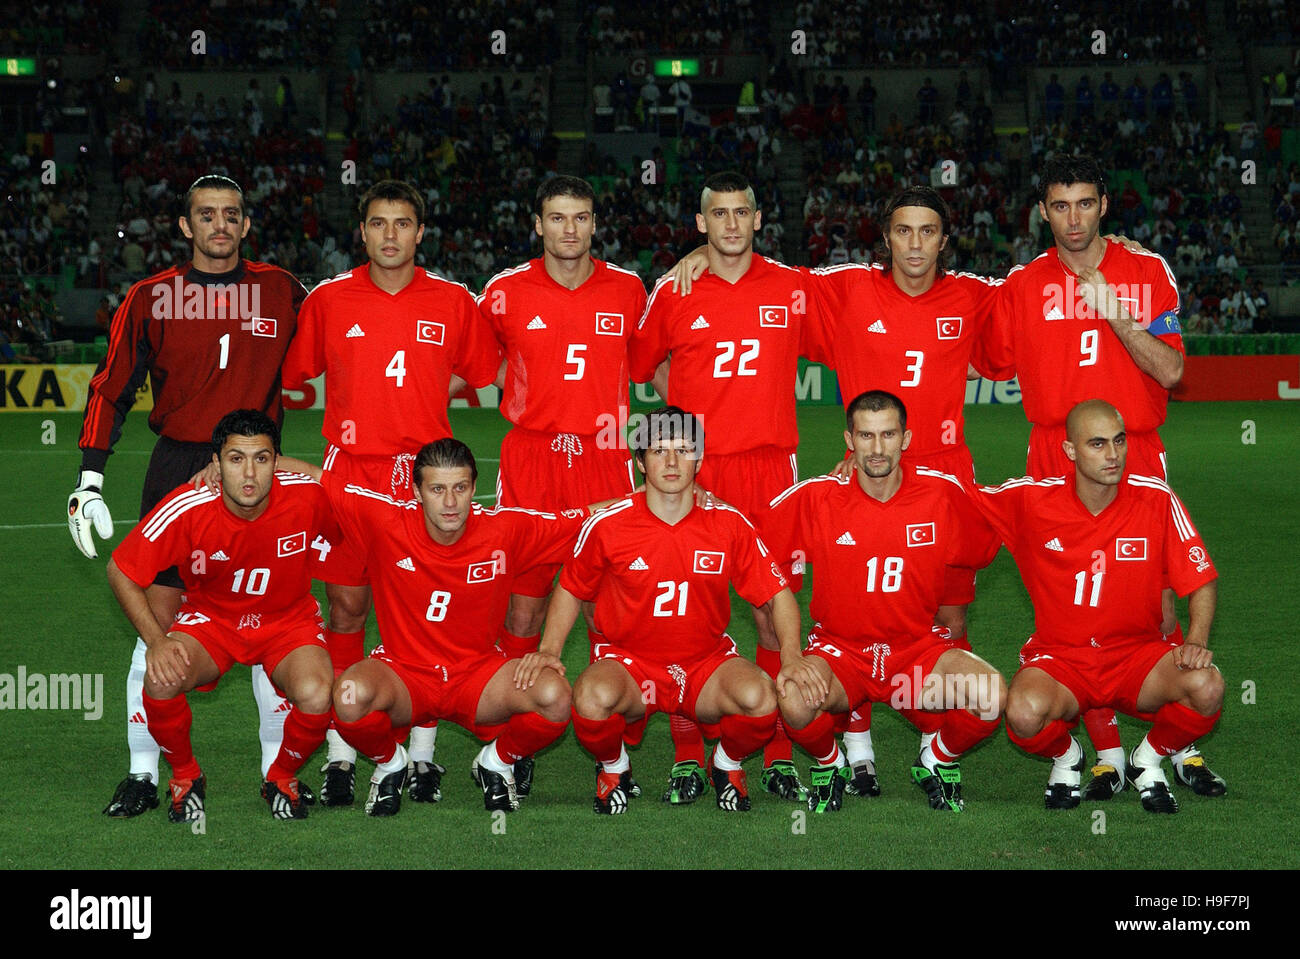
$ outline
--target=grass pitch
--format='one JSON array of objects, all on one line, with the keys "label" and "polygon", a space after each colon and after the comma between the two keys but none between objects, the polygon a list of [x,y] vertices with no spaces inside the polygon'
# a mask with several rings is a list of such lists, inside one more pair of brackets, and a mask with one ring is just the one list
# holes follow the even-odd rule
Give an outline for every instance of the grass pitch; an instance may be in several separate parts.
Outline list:
[{"label": "grass pitch", "polygon": [[[0,710],[6,773],[0,777],[0,864],[7,868],[95,869],[192,868],[854,868],[1295,868],[1294,798],[1286,771],[1293,753],[1297,692],[1289,677],[1299,575],[1300,406],[1281,404],[1174,404],[1162,434],[1171,453],[1172,477],[1222,574],[1212,647],[1229,686],[1221,724],[1201,746],[1230,789],[1222,800],[1203,800],[1176,786],[1182,810],[1175,818],[1146,815],[1131,790],[1108,804],[1049,815],[1041,806],[1048,765],[1014,750],[1002,732],[963,760],[967,811],[959,816],[934,814],[907,777],[917,738],[910,726],[878,705],[873,729],[884,796],[847,800],[841,814],[816,818],[759,791],[760,760],[747,762],[755,809],[746,816],[717,811],[710,793],[693,807],[671,808],[658,802],[672,758],[666,719],[655,718],[631,761],[646,794],[621,818],[592,815],[593,766],[570,733],[539,758],[534,793],[517,815],[486,815],[467,770],[478,743],[455,726],[440,727],[437,759],[448,767],[440,805],[406,804],[394,820],[368,820],[360,807],[313,811],[306,823],[274,823],[259,795],[257,720],[246,667],[234,667],[214,693],[192,695],[195,751],[208,776],[208,820],[203,835],[168,823],[161,809],[135,820],[113,821],[99,814],[126,769],[123,687],[134,636],[104,581],[108,547],[95,562],[78,555],[62,517],[77,472],[80,414],[0,415],[0,566],[5,582],[5,614],[0,621],[0,674],[103,674],[102,718],[87,721],[81,711]],[[969,624],[973,647],[1010,678],[1032,623],[1031,605],[1005,550],[981,577]],[[1028,428],[1019,407],[968,406],[967,432],[982,483],[1022,474]],[[153,439],[142,414],[133,414],[107,472],[106,499],[118,524],[116,544],[136,517],[142,478]],[[836,407],[805,407],[800,411],[802,475],[826,469],[841,456],[842,413]],[[491,494],[504,422],[495,410],[456,410],[452,427],[481,457],[479,490]],[[321,456],[320,413],[289,413],[284,451],[313,460]],[[751,655],[756,637],[746,605],[733,599],[732,636]],[[564,654],[572,679],[587,661],[581,624]],[[1144,727],[1121,717],[1125,744],[1131,747]],[[304,779],[318,787],[323,750],[305,768]],[[363,800],[370,767],[363,759],[357,785]],[[368,646],[378,641],[372,618]]]}]

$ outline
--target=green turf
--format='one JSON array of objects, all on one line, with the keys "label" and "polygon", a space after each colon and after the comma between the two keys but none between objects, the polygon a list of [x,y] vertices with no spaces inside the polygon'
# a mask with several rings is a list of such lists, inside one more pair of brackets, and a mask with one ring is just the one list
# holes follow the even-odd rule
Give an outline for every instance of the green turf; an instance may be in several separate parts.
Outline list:
[{"label": "green turf", "polygon": [[[1298,694],[1289,679],[1300,570],[1296,478],[1300,473],[1300,407],[1275,403],[1173,405],[1163,435],[1172,455],[1174,480],[1220,569],[1219,613],[1211,642],[1229,685],[1223,720],[1203,748],[1230,787],[1222,800],[1201,800],[1178,788],[1183,811],[1175,818],[1145,815],[1131,791],[1104,807],[1104,833],[1090,808],[1050,815],[1041,808],[1047,765],[1012,748],[1002,733],[964,761],[967,812],[959,817],[932,813],[907,777],[917,740],[912,729],[886,709],[876,708],[875,736],[884,796],[873,801],[848,797],[842,814],[822,817],[795,815],[798,807],[758,793],[759,763],[746,763],[756,806],[748,815],[727,815],[712,806],[712,793],[694,807],[668,808],[657,801],[671,759],[665,720],[654,719],[632,765],[646,792],[621,819],[601,820],[592,814],[593,766],[569,733],[539,760],[536,792],[519,814],[494,819],[483,811],[467,769],[476,744],[455,726],[440,731],[438,757],[449,769],[439,806],[406,805],[394,821],[369,821],[359,808],[314,811],[307,823],[274,823],[258,795],[256,717],[245,667],[235,667],[214,693],[193,695],[195,748],[210,781],[206,834],[169,824],[160,811],[132,821],[111,821],[99,814],[126,767],[122,695],[133,636],[103,580],[107,550],[93,563],[76,554],[61,517],[76,473],[79,415],[0,415],[0,566],[6,585],[5,613],[0,623],[0,673],[102,673],[105,715],[95,722],[61,711],[0,711],[5,756],[0,784],[0,866],[61,868],[432,867],[714,867],[1271,868],[1296,866],[1294,801],[1289,775]],[[981,579],[969,620],[974,647],[1009,677],[1033,616],[1012,562],[1004,551]],[[968,432],[982,482],[1022,473],[1027,428],[1019,407],[968,407]],[[151,440],[143,414],[133,414],[107,473],[106,499],[118,521],[133,519]],[[809,476],[840,458],[842,421],[836,408],[802,408],[801,471]],[[495,410],[453,412],[453,429],[483,456],[480,490],[491,493],[503,423]],[[320,414],[294,413],[287,424],[285,452],[318,458]],[[743,651],[752,652],[755,632],[743,603],[734,602],[732,631]],[[580,626],[565,651],[571,677],[587,660]],[[1126,744],[1134,743],[1140,726],[1122,720]],[[1255,705],[1243,705],[1243,683],[1255,683]],[[1255,443],[1242,443],[1246,420],[1254,422]],[[319,755],[304,777],[318,786]]]}]

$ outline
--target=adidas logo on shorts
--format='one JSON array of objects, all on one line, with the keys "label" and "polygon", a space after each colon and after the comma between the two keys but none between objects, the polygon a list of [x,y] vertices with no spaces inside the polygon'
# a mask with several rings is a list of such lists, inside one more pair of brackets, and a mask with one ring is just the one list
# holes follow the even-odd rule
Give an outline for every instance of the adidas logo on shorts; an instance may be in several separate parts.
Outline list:
[{"label": "adidas logo on shorts", "polygon": [[408,556],[394,564],[401,568],[408,571],[415,571],[415,568],[412,559]]},{"label": "adidas logo on shorts", "polygon": [[691,325],[690,329],[695,330],[708,329],[710,326],[701,314]]},{"label": "adidas logo on shorts", "polygon": [[638,556],[628,567],[629,570],[649,570],[648,564],[647,564],[642,557]]},{"label": "adidas logo on shorts", "polygon": [[1044,544],[1046,549],[1063,553],[1064,549],[1059,539],[1055,537]]},{"label": "adidas logo on shorts", "polygon": [[364,333],[358,324],[354,324],[345,335],[346,338],[364,337]]},{"label": "adidas logo on shorts", "polygon": [[878,319],[868,327],[868,332],[883,334],[888,333],[882,321]]},{"label": "adidas logo on shorts", "polygon": [[849,531],[845,531],[835,542],[840,545],[856,545],[856,543]]},{"label": "adidas logo on shorts", "polygon": [[535,315],[533,319],[529,323],[526,328],[529,330],[538,330],[547,329],[546,325],[539,315]]}]

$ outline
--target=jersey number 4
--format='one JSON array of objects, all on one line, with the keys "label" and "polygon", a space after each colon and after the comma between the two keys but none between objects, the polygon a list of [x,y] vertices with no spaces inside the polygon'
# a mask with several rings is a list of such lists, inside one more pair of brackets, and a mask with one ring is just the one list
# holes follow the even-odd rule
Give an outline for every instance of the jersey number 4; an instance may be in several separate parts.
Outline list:
[{"label": "jersey number 4", "polygon": [[394,355],[385,369],[385,376],[396,380],[396,387],[400,388],[403,386],[406,373],[404,362],[405,354],[405,350],[398,350]]}]

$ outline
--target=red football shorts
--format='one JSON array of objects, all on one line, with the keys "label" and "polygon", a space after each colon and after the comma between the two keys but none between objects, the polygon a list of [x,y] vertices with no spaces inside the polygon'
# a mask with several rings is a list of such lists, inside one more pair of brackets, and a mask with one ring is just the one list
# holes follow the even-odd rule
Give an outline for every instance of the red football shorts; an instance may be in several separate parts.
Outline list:
[{"label": "red football shorts", "polygon": [[[635,489],[632,461],[627,449],[601,449],[597,443],[597,434],[586,435],[545,433],[513,427],[502,440],[496,488],[497,505],[549,511],[585,507],[592,503],[626,496]],[[512,593],[543,598],[549,594],[560,564],[547,564],[522,571],[514,578]]]},{"label": "red football shorts", "polygon": [[461,726],[482,740],[491,740],[497,736],[505,724],[481,725],[475,720],[485,686],[508,660],[499,649],[494,648],[480,655],[464,659],[454,664],[430,666],[415,665],[390,658],[380,643],[369,656],[382,661],[392,669],[407,689],[412,703],[411,726],[423,726],[438,720],[445,720]]},{"label": "red football shorts", "polygon": [[696,478],[697,483],[727,504],[734,507],[747,517],[761,533],[761,521],[768,511],[771,500],[799,481],[795,451],[769,446],[734,454],[710,454],[707,450],[707,439],[705,455]]},{"label": "red football shorts", "polygon": [[[316,646],[325,651],[324,624],[319,615],[292,615],[273,620],[257,614],[248,614],[237,623],[222,619],[214,619],[186,602],[179,609],[170,631],[189,635],[200,644],[213,660],[222,676],[236,662],[246,665],[262,664],[269,679],[283,659],[295,649],[305,646]],[[197,688],[204,691],[213,689],[218,684],[216,680]]]},{"label": "red football shorts", "polygon": [[1109,642],[1105,647],[1043,646],[1032,636],[1021,649],[1021,671],[1030,668],[1040,669],[1067,688],[1078,701],[1081,713],[1098,708],[1111,708],[1149,721],[1154,714],[1138,712],[1137,701],[1143,683],[1160,659],[1181,644],[1158,638],[1142,638]]},{"label": "red football shorts", "polygon": [[643,692],[642,698],[646,708],[646,718],[656,711],[683,716],[698,724],[695,708],[700,692],[714,672],[727,660],[738,656],[734,641],[724,634],[717,647],[704,655],[681,663],[660,663],[620,646],[602,643],[593,647],[592,661],[614,660],[626,669]]},{"label": "red football shorts", "polygon": [[[915,682],[916,670],[919,666],[921,681],[932,671],[937,660],[950,649],[961,648],[970,649],[968,644],[939,639],[933,632],[903,645],[896,651],[888,644],[877,644],[867,647],[851,646],[835,636],[810,634],[805,656],[817,656],[825,660],[845,690],[852,710],[868,702],[890,703],[897,691],[906,692]],[[909,707],[913,699],[906,697]]]},{"label": "red football shorts", "polygon": [[[1067,439],[1065,426],[1046,426],[1034,425],[1031,431],[1028,451],[1027,474],[1036,479],[1057,476],[1070,476],[1074,471],[1074,465],[1065,454],[1061,444]],[[1144,475],[1168,480],[1165,449],[1156,431],[1141,433],[1127,432],[1127,452],[1125,476]]]},{"label": "red football shorts", "polygon": [[[350,454],[332,444],[328,444],[324,455],[323,468],[341,478],[347,483],[358,485],[402,501],[413,500],[411,465],[415,458],[414,454],[403,454],[399,456],[363,456]],[[332,547],[322,564],[319,578],[328,583],[347,586],[363,586],[369,584],[364,546],[346,539],[341,543]]]}]

